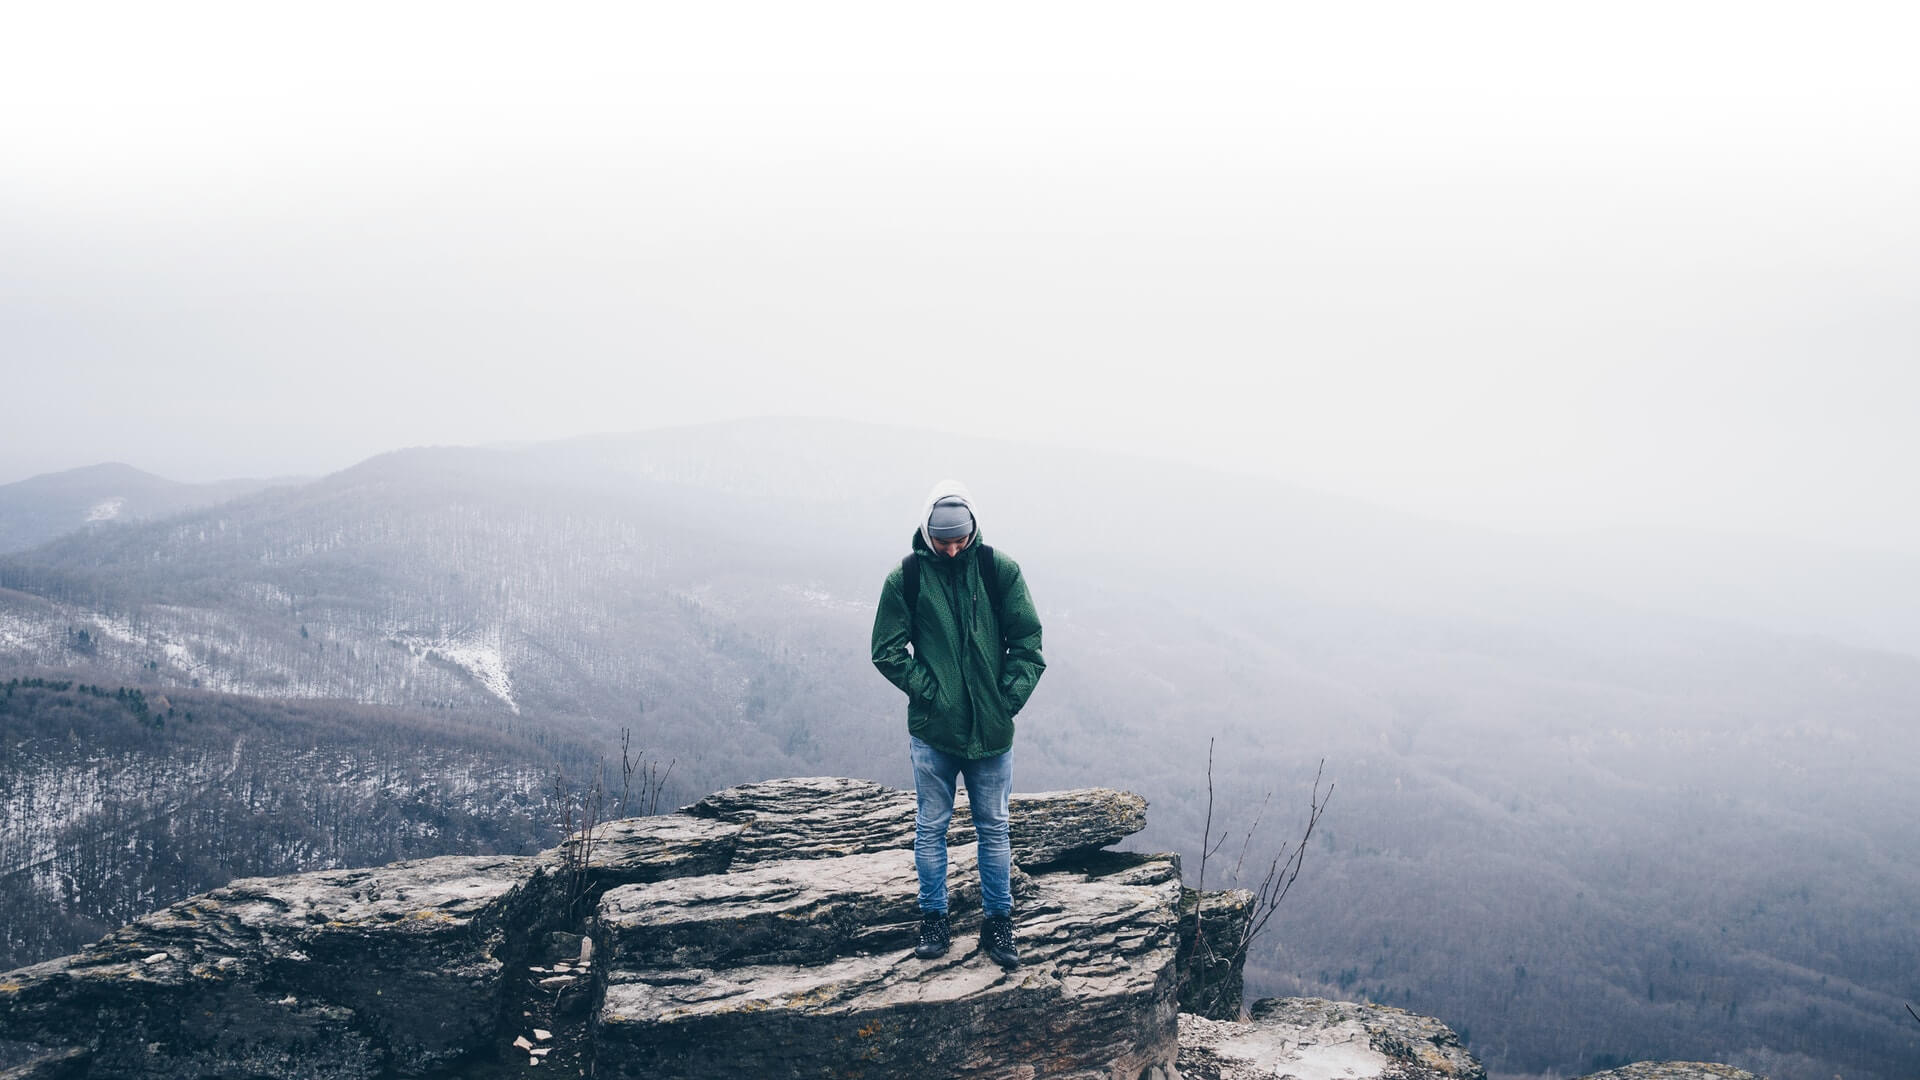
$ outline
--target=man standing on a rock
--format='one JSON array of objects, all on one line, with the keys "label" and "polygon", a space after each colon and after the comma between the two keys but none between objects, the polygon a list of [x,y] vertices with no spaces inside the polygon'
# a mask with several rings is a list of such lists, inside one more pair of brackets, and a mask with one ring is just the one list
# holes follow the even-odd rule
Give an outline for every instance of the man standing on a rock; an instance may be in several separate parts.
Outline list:
[{"label": "man standing on a rock", "polygon": [[947,914],[947,837],[958,777],[964,777],[976,834],[984,918],[980,940],[991,958],[1007,969],[1018,966],[1011,915],[1009,815],[1014,717],[1025,704],[1042,674],[1041,626],[1016,561],[983,544],[972,498],[963,484],[948,479],[934,486],[922,511],[909,556],[886,577],[871,636],[871,658],[883,676],[908,695],[908,726],[917,797],[915,853],[922,921],[916,955],[929,960],[947,953],[951,937]]}]

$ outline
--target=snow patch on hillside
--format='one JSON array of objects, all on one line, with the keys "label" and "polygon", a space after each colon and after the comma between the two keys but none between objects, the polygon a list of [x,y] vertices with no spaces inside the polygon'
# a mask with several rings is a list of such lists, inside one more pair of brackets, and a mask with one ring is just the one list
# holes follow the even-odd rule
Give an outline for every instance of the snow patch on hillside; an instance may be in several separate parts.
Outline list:
[{"label": "snow patch on hillside", "polygon": [[151,644],[148,635],[135,627],[131,621],[125,617],[100,613],[91,613],[85,617],[96,634],[109,637],[136,646],[145,647]]},{"label": "snow patch on hillside", "polygon": [[514,697],[510,671],[499,646],[470,639],[429,639],[415,634],[395,633],[390,637],[419,659],[439,659],[458,667],[518,715],[519,709]]},{"label": "snow patch on hillside", "polygon": [[834,610],[849,610],[864,609],[869,606],[869,602],[861,600],[847,599],[837,597],[814,584],[803,585],[784,584],[779,587],[783,593],[797,598],[807,604]]},{"label": "snow patch on hillside", "polygon": [[100,502],[93,506],[88,512],[85,520],[91,523],[112,520],[118,517],[126,501],[125,497],[111,497]]},{"label": "snow patch on hillside", "polygon": [[161,646],[163,654],[175,669],[191,677],[209,676],[212,674],[205,663],[197,659],[185,644],[172,640],[167,640]]},{"label": "snow patch on hillside", "polygon": [[37,622],[8,612],[0,612],[0,650],[24,650],[32,648],[41,628]]}]

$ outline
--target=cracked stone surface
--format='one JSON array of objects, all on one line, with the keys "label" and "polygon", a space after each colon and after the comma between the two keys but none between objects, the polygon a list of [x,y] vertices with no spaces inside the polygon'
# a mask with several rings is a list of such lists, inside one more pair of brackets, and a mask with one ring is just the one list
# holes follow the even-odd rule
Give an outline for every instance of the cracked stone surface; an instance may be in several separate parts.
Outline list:
[{"label": "cracked stone surface", "polygon": [[[597,946],[614,966],[711,967],[766,962],[802,964],[824,962],[847,951],[911,948],[918,930],[917,876],[910,851],[883,851],[816,860],[766,863],[728,874],[621,887],[605,893],[599,906]],[[949,911],[957,920],[979,909],[979,891],[973,846],[949,852]]]},{"label": "cracked stone surface", "polygon": [[[730,864],[744,826],[679,814],[620,819],[596,827],[587,869],[596,885],[608,886],[724,872]],[[579,833],[542,857],[558,871],[576,857],[581,838]]]},{"label": "cracked stone surface", "polygon": [[[636,910],[634,892],[611,891],[601,903],[613,957],[595,1034],[598,1075],[625,1077],[797,1076],[801,1075],[1070,1077],[1081,1080],[1167,1076],[1177,1050],[1175,956],[1180,887],[1169,859],[1154,873],[1099,876],[1069,869],[1036,874],[1016,917],[1023,966],[1006,973],[982,954],[975,936],[956,926],[954,949],[932,963],[912,957],[910,936],[878,937],[861,929],[869,916],[888,926],[918,911],[910,852],[886,852],[807,863],[818,879],[776,886],[771,877],[747,872],[746,895],[805,909],[814,925],[842,928],[813,939],[800,957],[779,948],[744,948],[712,966],[684,966],[685,947],[648,946],[645,926],[610,927]],[[722,894],[709,909],[686,905],[670,917],[680,941],[705,941],[721,936],[737,912]],[[972,861],[957,851],[956,868]]]},{"label": "cracked stone surface", "polygon": [[542,872],[533,858],[484,856],[423,859],[375,869],[327,871],[277,878],[244,879],[171,906],[108,935],[82,952],[0,976],[0,1037],[71,1047],[80,1034],[96,1075],[188,1078],[240,1074],[361,1077],[389,1070],[414,1075],[455,1059],[493,1027],[509,929],[540,922]]},{"label": "cracked stone surface", "polygon": [[[683,809],[680,813],[748,826],[737,845],[734,861],[741,865],[765,861],[835,857],[889,849],[910,848],[914,839],[914,794],[864,780],[816,777],[744,785],[715,793]],[[1146,800],[1137,794],[1103,788],[1013,795],[1010,799],[1010,833],[1015,863],[1030,867],[1048,864],[1073,854],[1096,851],[1145,828]],[[958,797],[948,836],[950,847],[974,842],[967,797]]]}]

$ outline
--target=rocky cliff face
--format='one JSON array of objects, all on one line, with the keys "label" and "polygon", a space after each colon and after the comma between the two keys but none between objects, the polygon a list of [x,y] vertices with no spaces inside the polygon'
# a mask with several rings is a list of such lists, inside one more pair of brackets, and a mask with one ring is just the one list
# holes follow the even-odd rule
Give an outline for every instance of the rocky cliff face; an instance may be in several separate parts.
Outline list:
[{"label": "rocky cliff face", "polygon": [[[978,949],[979,893],[964,808],[951,835],[955,949],[934,963],[910,955],[917,914],[910,794],[862,781],[814,777],[721,791],[675,814],[613,822],[540,857],[441,857],[360,870],[239,881],[140,919],[78,954],[0,975],[0,1077],[235,1078],[495,1077],[525,1070],[602,1077],[965,1077],[1173,1080],[1178,1077],[1484,1077],[1446,1026],[1392,1009],[1315,1001],[1259,1002],[1246,1022],[1185,1013],[1239,1002],[1238,967],[1204,966],[1184,980],[1195,896],[1181,887],[1177,857],[1103,850],[1145,824],[1141,798],[1101,788],[1014,797],[1015,896],[1023,966],[1006,973]],[[1249,908],[1245,894],[1210,894],[1204,908],[1220,920],[1202,932],[1231,936]]]}]

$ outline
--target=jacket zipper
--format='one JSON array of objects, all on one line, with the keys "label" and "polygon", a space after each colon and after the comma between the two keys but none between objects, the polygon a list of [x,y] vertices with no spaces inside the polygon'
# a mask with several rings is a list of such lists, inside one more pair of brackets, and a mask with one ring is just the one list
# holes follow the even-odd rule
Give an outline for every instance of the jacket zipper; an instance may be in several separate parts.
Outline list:
[{"label": "jacket zipper", "polygon": [[962,696],[968,710],[968,726],[970,742],[975,746],[982,745],[978,722],[978,709],[969,688],[966,672],[966,659],[970,652],[975,604],[971,576],[966,573],[967,563],[948,567],[959,576],[949,594],[958,602],[964,597],[964,611],[956,613],[956,625],[960,632],[959,649],[956,658],[960,677]]}]

